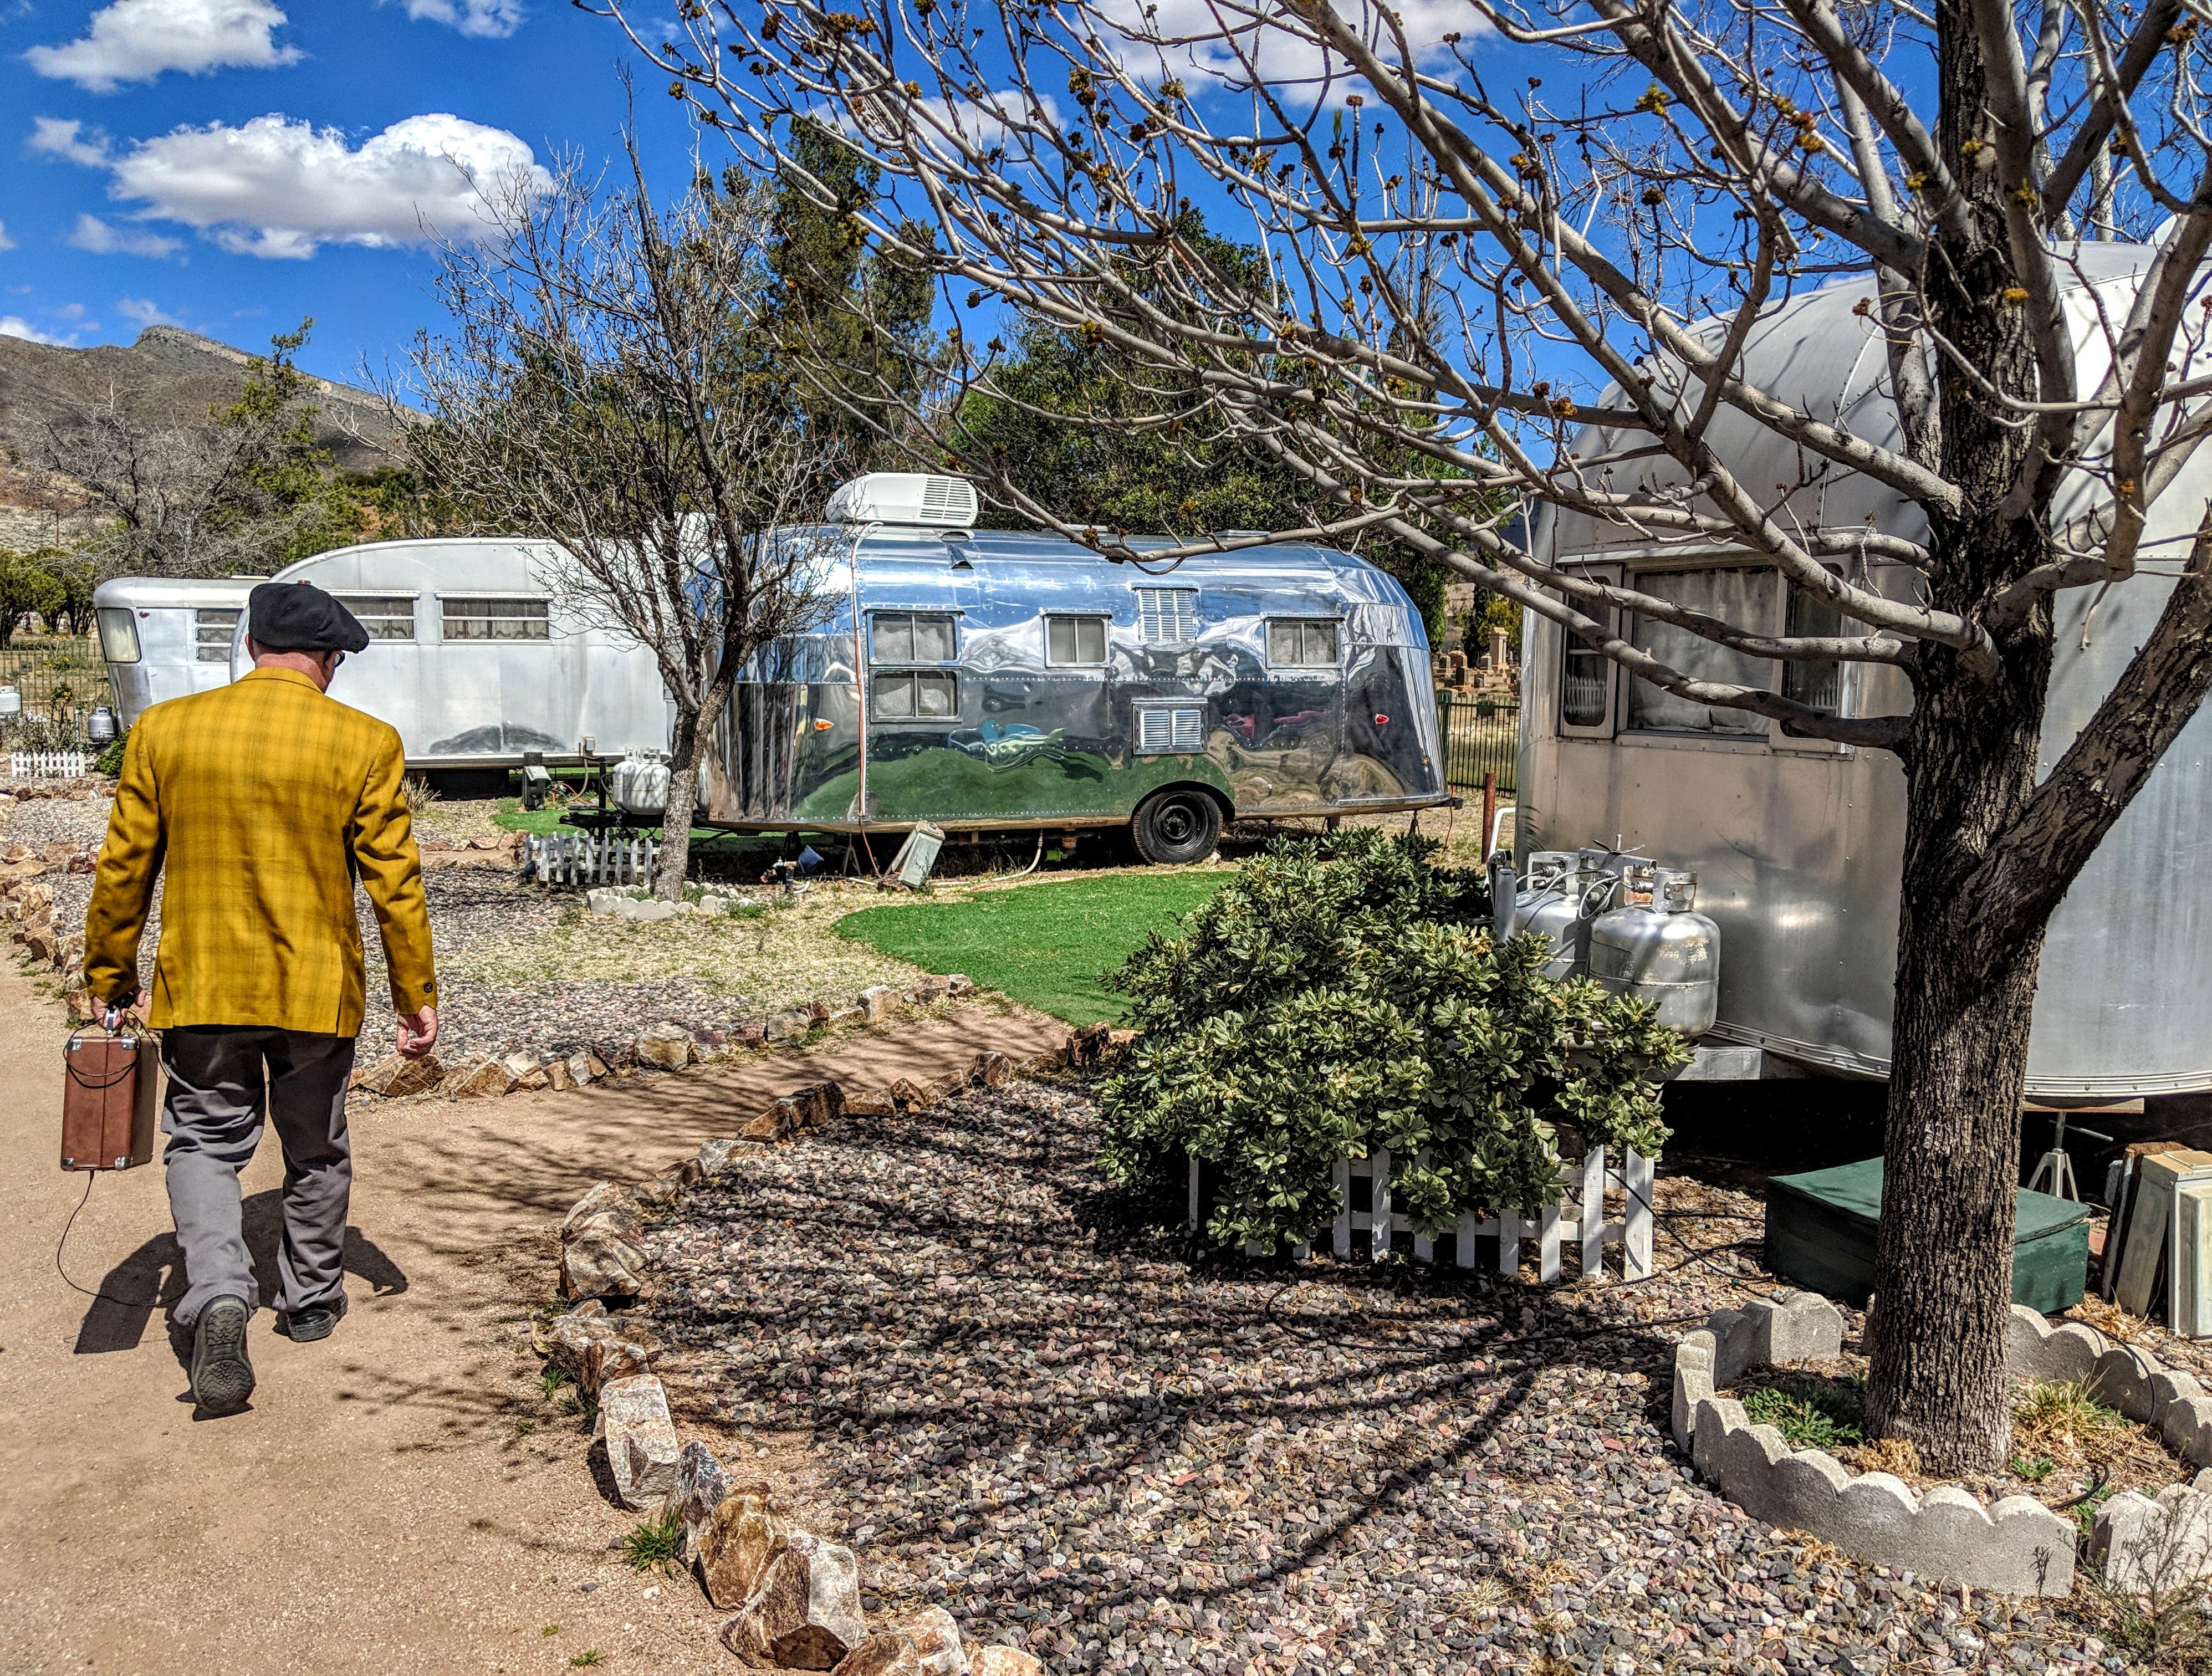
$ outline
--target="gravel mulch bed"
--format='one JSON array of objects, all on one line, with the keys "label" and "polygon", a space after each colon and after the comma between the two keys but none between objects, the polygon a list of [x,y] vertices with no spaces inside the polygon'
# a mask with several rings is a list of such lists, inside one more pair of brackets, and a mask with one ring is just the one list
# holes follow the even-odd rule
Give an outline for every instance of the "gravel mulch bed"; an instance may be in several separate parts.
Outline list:
[{"label": "gravel mulch bed", "polygon": [[[440,1057],[450,1065],[477,1054],[590,1047],[613,1062],[626,1062],[636,1034],[653,1023],[671,1020],[705,1036],[811,999],[844,999],[872,983],[913,984],[916,969],[830,934],[832,920],[875,897],[811,893],[793,908],[750,920],[678,920],[634,926],[588,916],[580,895],[523,884],[504,866],[431,867],[423,873],[441,987]],[[96,845],[105,832],[110,799],[40,801],[7,810],[0,843]],[[365,892],[356,896],[368,965],[369,1004],[362,1053],[374,1057],[392,1030],[379,932]],[[90,873],[48,874],[57,925],[81,925],[94,883]],[[161,929],[161,894],[158,887],[141,946],[141,971],[150,975]]]},{"label": "gravel mulch bed", "polygon": [[32,802],[0,804],[0,848],[21,842],[36,848],[52,841],[87,847],[99,844],[106,832],[112,796],[103,793],[87,798],[42,797]]},{"label": "gravel mulch bed", "polygon": [[1059,1672],[1342,1673],[2033,1670],[2128,1667],[2064,1603],[2008,1602],[1931,1588],[1761,1526],[1699,1485],[1666,1434],[1674,1342],[1711,1309],[1779,1285],[1753,1266],[1759,1205],[1747,1196],[1662,1177],[1660,1272],[1651,1282],[1547,1288],[1407,1265],[1191,1263],[1179,1236],[1139,1223],[1103,1192],[1091,1099],[1072,1084],[1031,1083],[970,1092],[910,1120],[859,1120],[739,1160],[647,1236],[653,1287],[640,1307],[670,1347],[661,1370],[681,1404],[760,1443],[811,1438],[801,1518],[853,1545],[876,1606],[942,1601],[974,1640],[1023,1643]]}]

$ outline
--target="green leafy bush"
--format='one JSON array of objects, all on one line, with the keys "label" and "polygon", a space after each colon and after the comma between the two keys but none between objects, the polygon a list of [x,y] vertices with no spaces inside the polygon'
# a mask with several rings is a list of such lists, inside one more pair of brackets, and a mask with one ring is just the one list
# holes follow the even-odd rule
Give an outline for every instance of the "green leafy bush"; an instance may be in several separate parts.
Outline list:
[{"label": "green leafy bush", "polygon": [[95,771],[112,779],[119,777],[123,762],[127,734],[119,733],[98,755],[94,764]]},{"label": "green leafy bush", "polygon": [[1104,1084],[1105,1169],[1122,1187],[1139,1187],[1188,1152],[1218,1165],[1218,1205],[1206,1231],[1221,1242],[1312,1239],[1337,1216],[1333,1162],[1389,1149],[1401,1214],[1419,1232],[1441,1234],[1463,1210],[1534,1207],[1556,1191],[1562,1163],[1559,1133],[1655,1156],[1667,1136],[1652,1073],[1687,1061],[1689,1048],[1644,1005],[1617,999],[1588,980],[1558,984],[1541,974],[1552,948],[1541,938],[1492,941],[1486,890],[1479,874],[1434,866],[1434,841],[1349,828],[1328,841],[1294,841],[1253,860],[1169,936],[1156,932],[1108,982],[1127,997],[1139,1035],[1124,1069]]}]

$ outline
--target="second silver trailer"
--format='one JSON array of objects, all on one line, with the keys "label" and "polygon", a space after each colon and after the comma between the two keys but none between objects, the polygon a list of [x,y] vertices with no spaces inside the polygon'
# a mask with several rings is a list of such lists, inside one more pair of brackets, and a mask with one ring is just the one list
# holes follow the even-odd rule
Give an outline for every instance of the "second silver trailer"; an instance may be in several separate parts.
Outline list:
[{"label": "second silver trailer", "polygon": [[1187,862],[1211,853],[1224,819],[1419,810],[1449,801],[1425,634],[1418,611],[1394,579],[1354,556],[1307,546],[1267,545],[1188,559],[1152,574],[1057,536],[975,531],[974,489],[959,478],[881,473],[840,489],[824,526],[786,535],[814,544],[830,610],[818,630],[773,646],[749,668],[720,729],[701,798],[707,821],[742,830],[891,831],[926,820],[945,829],[1070,830],[1127,824],[1150,859]]}]

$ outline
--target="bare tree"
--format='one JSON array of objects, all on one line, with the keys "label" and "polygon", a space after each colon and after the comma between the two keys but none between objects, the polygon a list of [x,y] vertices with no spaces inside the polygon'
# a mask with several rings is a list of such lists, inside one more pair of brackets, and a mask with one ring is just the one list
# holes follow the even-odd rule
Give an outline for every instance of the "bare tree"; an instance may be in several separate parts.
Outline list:
[{"label": "bare tree", "polygon": [[346,527],[327,530],[335,511],[325,493],[331,477],[331,457],[317,442],[311,382],[293,363],[313,323],[308,319],[296,331],[275,336],[268,357],[252,357],[240,396],[231,405],[188,416],[112,387],[70,415],[43,422],[19,446],[40,471],[74,487],[77,508],[114,520],[82,545],[81,550],[103,576],[129,574],[189,577],[260,571],[349,537]]},{"label": "bare tree", "polygon": [[632,185],[603,196],[570,160],[543,197],[507,191],[496,232],[470,245],[444,247],[439,287],[456,325],[451,338],[422,337],[412,357],[417,393],[432,422],[410,428],[407,440],[422,477],[474,511],[483,526],[559,543],[568,564],[547,580],[576,613],[650,650],[674,707],[670,789],[654,891],[670,901],[681,896],[698,776],[733,687],[750,661],[821,622],[834,604],[817,586],[824,538],[795,528],[822,462],[790,420],[786,376],[759,328],[768,292],[769,195],[754,186],[717,191],[704,176],[665,214],[652,204],[632,152]]},{"label": "bare tree", "polygon": [[[1194,383],[1200,393],[1158,422],[1222,426],[1256,437],[1333,499],[1338,531],[1376,525],[1555,623],[1665,692],[1897,756],[1907,799],[1870,1418],[1944,1471],[2002,1460],[2009,1431],[2003,1348],[2029,1020],[2048,917],[2212,684],[2212,528],[2191,462],[2212,427],[2205,258],[2212,223],[2202,0],[1475,0],[1391,11],[1363,0],[1061,0],[1060,4],[691,0],[673,39],[632,38],[706,124],[784,163],[791,118],[812,116],[882,168],[887,206],[855,211],[873,239],[895,242],[901,215],[927,218],[947,302],[992,299]],[[2126,674],[2043,779],[2037,777],[2058,592],[2124,581],[2152,560],[2179,580]],[[1801,635],[1693,608],[1635,565],[1620,584],[1511,540],[1501,507],[1549,507],[1580,543],[1771,567],[1835,625]],[[1877,380],[1855,405],[1763,378],[1759,329],[1812,288],[1854,284]],[[1773,671],[1829,659],[1868,666],[1897,701],[1875,714],[1835,714]],[[1241,213],[1268,259],[1267,282],[1250,284],[1176,232],[1194,201],[1224,233]],[[1615,627],[1632,616],[1692,650],[1669,662]],[[962,381],[988,388],[1000,345],[969,337]],[[1735,461],[1781,454],[1790,482],[1741,479]],[[2094,243],[2163,224],[2118,264]],[[997,492],[1046,522],[1054,511],[1000,479]],[[1498,43],[1532,76],[1503,86]],[[1148,563],[1218,544],[1198,532]],[[1765,680],[1716,673],[1765,659]]]}]

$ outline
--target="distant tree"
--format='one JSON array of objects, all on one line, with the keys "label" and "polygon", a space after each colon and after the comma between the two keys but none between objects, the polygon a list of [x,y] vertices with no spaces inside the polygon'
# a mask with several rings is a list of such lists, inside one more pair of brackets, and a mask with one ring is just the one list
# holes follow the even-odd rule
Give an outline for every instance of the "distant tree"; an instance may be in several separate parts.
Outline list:
[{"label": "distant tree", "polygon": [[[815,124],[802,121],[794,126],[794,168],[777,175],[773,191],[765,256],[769,282],[760,324],[744,341],[755,354],[754,375],[785,395],[806,435],[821,450],[815,484],[823,495],[835,484],[828,468],[860,471],[887,458],[885,439],[901,434],[932,378],[933,281],[926,268],[868,237],[864,214],[876,208],[879,173]],[[725,175],[723,191],[743,200],[757,197],[759,187],[751,176],[734,167]],[[927,249],[933,234],[916,222],[901,228],[902,241]]]},{"label": "distant tree", "polygon": [[0,549],[0,649],[7,648],[24,616],[33,612],[50,618],[62,605],[64,588],[41,561],[43,556]]},{"label": "distant tree", "polygon": [[664,900],[680,896],[699,772],[741,671],[757,654],[821,622],[832,602],[817,590],[817,543],[776,530],[818,508],[816,477],[837,462],[793,416],[785,389],[757,376],[775,287],[769,262],[772,199],[764,187],[702,178],[666,213],[651,202],[632,152],[632,185],[603,197],[570,163],[542,198],[507,197],[496,237],[443,250],[438,287],[454,321],[453,337],[420,338],[413,355],[415,395],[431,417],[406,434],[418,473],[503,532],[559,543],[568,561],[545,580],[579,615],[649,649],[674,706],[670,787],[654,891]]},{"label": "distant tree", "polygon": [[100,578],[94,557],[82,550],[50,547],[36,550],[28,556],[46,568],[61,592],[53,612],[58,626],[65,619],[69,632],[80,636],[90,633],[93,622],[93,593]]},{"label": "distant tree", "polygon": [[312,319],[271,338],[270,355],[251,358],[240,394],[228,407],[210,407],[204,423],[151,414],[114,390],[70,418],[49,422],[29,450],[41,466],[77,483],[92,508],[112,515],[116,523],[78,549],[97,574],[213,575],[240,571],[264,573],[356,538],[362,522],[357,504],[340,489],[331,456],[317,441],[312,384],[294,360],[308,339]]},{"label": "distant tree", "polygon": [[[1105,336],[1031,317],[988,376],[965,390],[947,423],[910,428],[919,447],[939,449],[951,463],[1073,521],[1117,533],[1161,533],[1184,539],[1224,531],[1271,531],[1335,521],[1334,501],[1255,437],[1212,415],[1200,365],[1174,373],[1148,363]],[[1453,574],[1440,561],[1382,535],[1354,528],[1334,543],[1379,563],[1407,588],[1434,641],[1444,633],[1444,589]],[[1218,238],[1194,210],[1181,217],[1180,231],[1246,288],[1267,285],[1267,266],[1256,250]],[[1176,301],[1132,270],[1132,288],[1162,308]],[[1001,514],[1006,522],[1036,527],[1047,520]]]}]

